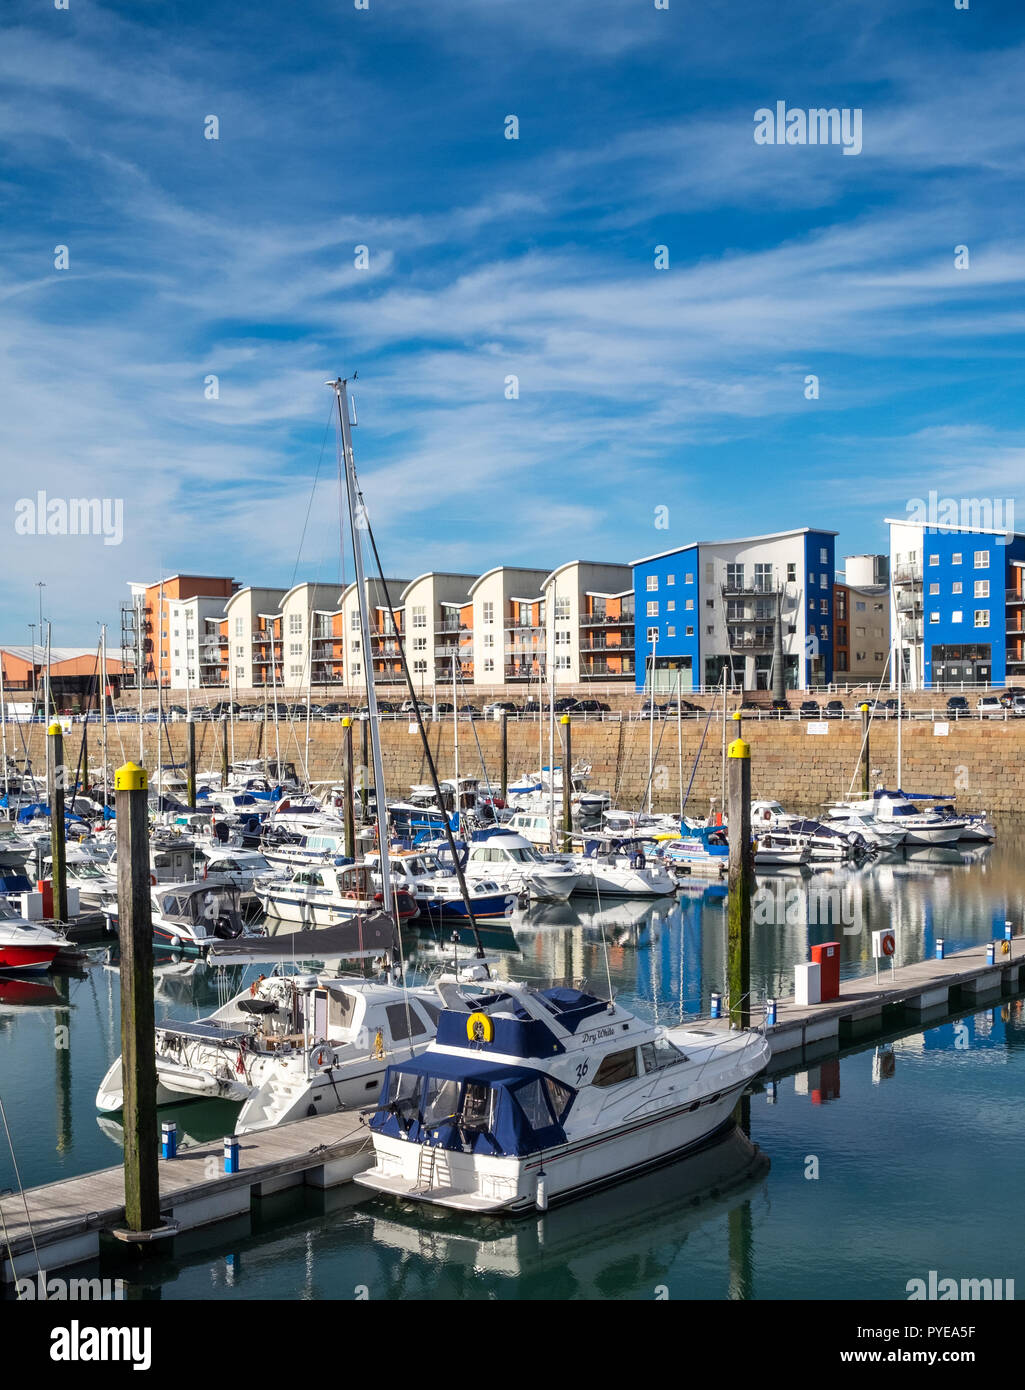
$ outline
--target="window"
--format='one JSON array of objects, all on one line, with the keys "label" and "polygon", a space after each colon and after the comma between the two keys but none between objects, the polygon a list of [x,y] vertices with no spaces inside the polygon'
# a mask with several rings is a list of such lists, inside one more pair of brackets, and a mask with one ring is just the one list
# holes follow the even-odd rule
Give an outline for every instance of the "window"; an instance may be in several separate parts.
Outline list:
[{"label": "window", "polygon": [[990,557],[988,550],[983,550],[974,552],[974,568],[979,569],[989,569]]},{"label": "window", "polygon": [[361,648],[361,644],[359,639],[354,639],[350,644],[350,648],[352,652],[359,652]]},{"label": "window", "polygon": [[427,638],[424,636],[420,637],[414,637],[412,644],[414,652],[419,651],[426,651],[427,645]]},{"label": "window", "polygon": [[706,625],[706,635],[710,636],[714,635],[714,625]]},{"label": "window", "polygon": [[422,659],[420,660],[414,660],[413,665],[413,669],[415,673],[419,673],[426,674],[427,668],[427,661]]},{"label": "window", "polygon": [[866,612],[866,603],[863,601],[855,601],[855,612]]},{"label": "window", "polygon": [[693,637],[694,633],[694,629],[693,626],[687,626],[685,629],[685,635],[688,637]]},{"label": "window", "polygon": [[591,1084],[597,1087],[604,1087],[614,1085],[638,1076],[636,1048],[632,1047],[623,1051],[609,1054],[604,1057],[595,1074]]},{"label": "window", "polygon": [[787,563],[787,583],[796,583],[796,562]]},{"label": "window", "polygon": [[939,612],[935,611],[931,611],[929,615],[929,620],[931,624],[935,624],[939,623],[940,617]]},{"label": "window", "polygon": [[243,679],[245,674],[244,667],[240,666],[236,666],[235,671],[236,679]]},{"label": "window", "polygon": [[988,580],[974,581],[974,597],[978,599],[990,597],[990,586]]},{"label": "window", "polygon": [[659,616],[659,604],[657,600],[647,602],[646,615],[648,617],[655,617]]},{"label": "window", "polygon": [[646,1073],[658,1070],[687,1060],[686,1055],[665,1039],[659,1039],[656,1043],[644,1043],[641,1048],[643,1068]]},{"label": "window", "polygon": [[958,565],[962,564],[962,553],[956,552],[951,555],[951,563],[954,565]]},{"label": "window", "polygon": [[951,619],[952,623],[961,623],[963,619],[963,610],[954,610],[951,615]]},{"label": "window", "polygon": [[301,635],[303,631],[303,616],[301,612],[299,613],[291,613],[289,616],[289,635]]},{"label": "window", "polygon": [[974,626],[977,628],[988,628],[990,625],[990,615],[988,610],[975,610],[974,617]]},{"label": "window", "polygon": [[516,1099],[528,1122],[534,1130],[541,1130],[551,1126],[552,1120],[546,1099],[542,1080],[538,1079],[518,1088],[514,1094]]},{"label": "window", "polygon": [[827,625],[820,625],[820,640],[829,640],[829,629]]},{"label": "window", "polygon": [[691,612],[694,608],[694,601],[691,597],[685,600],[685,609]]},{"label": "window", "polygon": [[670,574],[666,576],[666,580],[667,586],[675,586],[675,574]]},{"label": "window", "polygon": [[425,1126],[434,1126],[453,1116],[457,1109],[461,1084],[460,1080],[440,1077],[428,1077],[423,1113]]},{"label": "window", "polygon": [[828,565],[828,549],[823,546],[820,550],[820,563],[824,565]]},{"label": "window", "polygon": [[494,672],[494,658],[485,658],[483,664],[484,672],[489,673]]},{"label": "window", "polygon": [[571,635],[570,631],[566,630],[567,631],[557,631],[554,635],[554,640],[556,645],[570,645]]},{"label": "window", "polygon": [[236,646],[236,657],[240,658],[244,657],[245,652],[243,646]]},{"label": "window", "polygon": [[400,1003],[386,1006],[385,1010],[390,1034],[395,1041],[405,1040],[425,1034],[427,1030],[414,1007]]},{"label": "window", "polygon": [[885,660],[884,653],[880,651],[876,651],[874,654],[874,659],[876,663],[881,662]]},{"label": "window", "polygon": [[930,553],[928,557],[928,564],[931,566],[938,566],[939,562],[939,555],[936,553]]},{"label": "window", "polygon": [[559,1123],[564,1119],[573,1095],[572,1090],[549,1076],[544,1078],[543,1084],[547,1090],[550,1105]]},{"label": "window", "polygon": [[827,599],[821,599],[820,602],[820,612],[823,614],[828,614],[829,610],[829,604]]},{"label": "window", "polygon": [[289,669],[291,678],[301,678],[303,673],[303,668],[302,664],[292,664]]},{"label": "window", "polygon": [[714,600],[710,599],[706,599],[706,607],[712,609],[710,608],[714,608]]},{"label": "window", "polygon": [[758,590],[766,592],[772,589],[772,565],[769,563],[756,563],[754,566],[754,587]]},{"label": "window", "polygon": [[816,583],[816,573],[809,573],[808,578],[808,582],[810,587],[814,587]]},{"label": "window", "polygon": [[362,667],[360,662],[354,662],[351,668],[353,676],[360,676],[362,672]]},{"label": "window", "polygon": [[648,592],[653,592],[658,590],[658,577],[655,575],[648,575],[646,581],[646,587]]},{"label": "window", "polygon": [[675,600],[667,600],[667,612],[675,612]]},{"label": "window", "polygon": [[671,638],[676,636],[676,632],[675,626],[667,626],[666,635]]},{"label": "window", "polygon": [[658,627],[649,627],[647,630],[647,640],[649,644],[657,641],[659,631]]},{"label": "window", "polygon": [[571,659],[569,655],[556,655],[555,660],[555,670],[569,670],[571,667]]},{"label": "window", "polygon": [[350,629],[354,631],[359,630],[360,624],[360,617],[358,608],[354,608],[350,613]]},{"label": "window", "polygon": [[929,587],[929,592],[930,596],[939,594],[940,590],[940,586],[938,582],[932,582]]},{"label": "window", "polygon": [[963,589],[963,585],[961,581],[956,581],[952,583],[952,594],[958,595],[962,593]]},{"label": "window", "polygon": [[706,561],[705,568],[705,584],[711,584],[714,582],[714,562],[710,561]]},{"label": "window", "polygon": [[694,576],[693,572],[688,572],[684,578],[684,583],[688,585],[693,584],[694,580]]},{"label": "window", "polygon": [[828,588],[828,574],[824,571],[820,576],[820,588],[824,589]]},{"label": "window", "polygon": [[571,617],[571,610],[570,597],[556,597],[555,605],[554,618],[557,620],[561,619],[566,620]]},{"label": "window", "polygon": [[244,633],[244,620],[242,616],[236,616],[235,621],[235,637],[241,637]]},{"label": "window", "polygon": [[494,605],[493,601],[486,601],[482,603],[482,619],[485,624],[492,624],[494,621]]},{"label": "window", "polygon": [[411,608],[411,628],[422,628],[426,627],[426,610],[425,606],[415,606]]},{"label": "window", "polygon": [[301,656],[303,653],[303,645],[301,642],[295,643],[294,642],[289,644],[289,656]]},{"label": "window", "polygon": [[741,563],[731,562],[726,565],[727,575],[726,583],[729,590],[742,590],[744,586],[744,565]]},{"label": "window", "polygon": [[483,636],[483,644],[484,648],[494,648],[494,634],[490,633],[485,633]]}]

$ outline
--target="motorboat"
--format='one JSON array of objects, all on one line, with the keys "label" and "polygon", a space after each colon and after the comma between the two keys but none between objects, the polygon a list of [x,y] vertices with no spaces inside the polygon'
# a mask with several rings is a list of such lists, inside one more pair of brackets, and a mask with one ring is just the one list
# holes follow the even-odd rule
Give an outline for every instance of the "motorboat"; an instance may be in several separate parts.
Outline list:
[{"label": "motorboat", "polygon": [[[447,868],[439,862],[437,856],[427,851],[392,851],[388,857],[393,880],[415,899],[427,923],[434,924],[467,919],[468,913],[454,868]],[[501,886],[492,878],[481,877],[467,883],[469,902],[474,918],[509,917],[515,908],[517,895]],[[374,883],[380,884],[380,856],[375,852],[366,854],[366,863],[374,868]]]},{"label": "motorboat", "polygon": [[[534,845],[524,837],[504,828],[497,828],[492,830],[476,832],[465,850],[464,875],[469,885],[487,879],[518,895],[526,895],[540,901],[566,901],[579,885],[580,875],[571,865],[556,858],[543,856]],[[444,856],[439,854],[440,862],[444,863]]]},{"label": "motorboat", "polygon": [[568,860],[581,874],[574,893],[601,898],[657,898],[673,895],[676,881],[655,853],[651,841],[642,837],[598,834],[585,840],[583,853],[570,856]]},{"label": "motorboat", "polygon": [[17,914],[6,900],[0,899],[0,972],[44,972],[50,968],[58,953],[69,945],[65,935],[42,923],[29,921]]},{"label": "motorboat", "polygon": [[[155,1030],[158,1105],[194,1098],[216,1098],[243,1104],[234,1129],[239,1134],[265,1129],[290,1120],[364,1106],[376,1099],[386,1065],[414,1057],[433,1039],[442,1001],[432,988],[411,989],[361,978],[281,972],[260,978],[206,1018],[198,1020],[164,1020]],[[123,1107],[123,1076],[120,1056],[102,1079],[96,1098],[97,1109],[110,1113]]]},{"label": "motorboat", "polygon": [[387,1068],[377,1109],[370,1119],[375,1164],[354,1178],[362,1186],[400,1198],[472,1213],[510,1213],[553,1204],[650,1169],[694,1148],[728,1124],[737,1099],[769,1062],[770,1048],[762,1033],[687,1026],[667,1029],[641,1020],[614,1001],[572,986],[541,987],[508,981],[470,986],[444,976],[437,984],[445,1003],[434,1041],[419,1056]]},{"label": "motorboat", "polygon": [[[68,887],[78,887],[80,909],[85,912],[97,912],[117,902],[117,882],[116,869],[112,869],[108,859],[94,852],[85,844],[68,843],[65,848],[66,879]],[[52,879],[52,859],[48,854],[43,861],[43,876]]]},{"label": "motorboat", "polygon": [[[356,864],[342,856],[329,863],[296,867],[290,876],[260,885],[255,892],[265,913],[285,921],[299,922],[304,926],[328,926],[364,913],[378,910],[383,898],[370,863]],[[409,920],[417,915],[418,904],[414,896],[402,886],[400,877],[392,873],[392,883],[401,885],[396,890],[396,907],[400,920]]]},{"label": "motorboat", "polygon": [[754,862],[756,867],[806,865],[812,860],[812,851],[807,841],[785,830],[773,831],[759,832],[755,841],[754,852]]},{"label": "motorboat", "polygon": [[708,877],[718,877],[727,874],[729,854],[727,829],[720,825],[701,826],[689,825],[682,828],[679,838],[664,843],[662,854],[665,865],[671,872]]},{"label": "motorboat", "polygon": [[[151,918],[154,943],[173,950],[207,952],[216,941],[234,941],[247,935],[259,934],[244,923],[240,911],[240,896],[238,888],[226,882],[190,881],[176,884],[170,882],[151,886]],[[118,907],[116,902],[104,909],[108,930],[116,933],[118,929]]]}]

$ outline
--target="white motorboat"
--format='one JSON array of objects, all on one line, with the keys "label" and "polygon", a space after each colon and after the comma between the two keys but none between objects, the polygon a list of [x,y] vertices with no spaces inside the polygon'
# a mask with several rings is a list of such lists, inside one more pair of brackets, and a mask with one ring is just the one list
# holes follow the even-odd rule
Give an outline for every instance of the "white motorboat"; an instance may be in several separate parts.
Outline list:
[{"label": "white motorboat", "polygon": [[576,867],[581,876],[574,892],[584,895],[602,897],[634,897],[653,898],[671,896],[675,890],[675,880],[654,851],[651,842],[645,839],[597,835],[586,840],[584,853],[570,856],[567,861]]},{"label": "white motorboat", "polygon": [[[442,865],[433,853],[426,851],[394,851],[388,856],[393,880],[414,898],[425,919],[424,925],[436,925],[441,922],[467,921],[468,915],[455,871]],[[516,894],[502,887],[492,878],[483,876],[467,883],[470,905],[475,919],[510,917],[516,905]],[[375,883],[380,883],[379,856],[376,852],[367,854],[365,862],[373,868]]]},{"label": "white motorboat", "polygon": [[813,856],[808,841],[785,830],[772,830],[759,833],[755,841],[754,862],[756,867],[771,866],[791,866],[808,864]]},{"label": "white motorboat", "polygon": [[[248,935],[262,934],[246,926],[241,915],[239,889],[226,882],[189,881],[182,883],[164,883],[151,886],[151,918],[154,943],[173,950],[207,952],[216,942],[235,941]],[[118,931],[118,906],[116,901],[103,909],[109,931]]]},{"label": "white motorboat", "polygon": [[695,1147],[728,1123],[737,1099],[769,1061],[770,1049],[762,1034],[686,1027],[667,1029],[642,1021],[615,1002],[571,987],[540,989],[513,981],[467,987],[445,976],[437,985],[446,1000],[434,1042],[416,1058],[388,1067],[377,1111],[370,1120],[375,1164],[354,1180],[378,1192],[466,1212],[509,1213],[552,1204],[652,1168]]},{"label": "white motorboat", "polygon": [[[364,979],[311,974],[274,974],[255,982],[205,1019],[163,1021],[155,1030],[158,1106],[185,1098],[218,1098],[243,1104],[234,1129],[239,1135],[300,1118],[363,1106],[376,1100],[385,1066],[413,1057],[433,1038],[442,1001],[433,989],[411,989]],[[103,1077],[96,1099],[97,1108],[108,1113],[123,1108],[123,1080],[120,1056]]]},{"label": "white motorboat", "polygon": [[[256,895],[266,913],[283,921],[297,922],[306,927],[323,927],[347,920],[359,914],[379,910],[383,897],[374,875],[374,864],[356,864],[341,858],[314,866],[298,866],[289,876],[262,884],[256,890]],[[396,905],[400,921],[416,917],[418,906],[415,897],[402,886],[396,893]],[[393,873],[392,884],[402,881]]]},{"label": "white motorboat", "polygon": [[502,828],[480,833],[467,847],[464,875],[469,885],[485,879],[495,882],[502,888],[543,901],[566,901],[579,885],[580,874],[568,864],[556,858],[543,856],[526,838]]}]

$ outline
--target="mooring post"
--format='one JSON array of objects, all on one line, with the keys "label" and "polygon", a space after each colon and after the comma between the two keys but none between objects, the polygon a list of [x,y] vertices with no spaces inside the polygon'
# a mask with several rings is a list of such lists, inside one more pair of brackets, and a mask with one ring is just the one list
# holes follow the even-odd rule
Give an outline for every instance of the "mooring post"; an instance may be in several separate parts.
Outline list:
[{"label": "mooring post", "polygon": [[[565,713],[560,719],[563,730],[562,804],[562,827],[561,848],[564,853],[570,852],[572,845],[572,770],[571,717]],[[553,767],[551,775],[555,776]]]},{"label": "mooring post", "polygon": [[501,786],[501,797],[503,802],[507,801],[508,789],[508,711],[504,709],[501,712],[500,754]]},{"label": "mooring post", "polygon": [[156,1104],[156,1067],[154,1043],[153,948],[151,917],[148,818],[148,780],[146,771],[129,761],[115,773],[119,934],[120,952],[124,1159],[126,1228],[131,1232],[145,1233],[160,1227],[158,1172],[158,1130]]},{"label": "mooring post", "polygon": [[48,728],[49,756],[47,770],[47,793],[51,824],[51,856],[53,903],[53,914],[57,921],[66,922],[68,914],[67,904],[65,798],[65,776],[62,728],[55,720]]},{"label": "mooring post", "polygon": [[870,717],[868,704],[864,703],[860,706],[862,717],[862,795],[864,799],[868,799],[870,795],[870,769],[869,736]]},{"label": "mooring post", "polygon": [[730,1024],[733,1029],[747,1029],[750,1025],[750,946],[751,900],[754,878],[754,864],[751,831],[751,781],[749,744],[738,738],[731,742],[728,751],[728,828],[729,850],[728,883],[728,980]]},{"label": "mooring post", "polygon": [[345,855],[355,861],[355,817],[354,784],[352,721],[351,717],[347,716],[342,719],[342,727],[344,731],[344,819]]},{"label": "mooring post", "polygon": [[196,758],[195,725],[190,719],[187,725],[187,804],[191,810],[195,810],[197,805],[196,796]]},{"label": "mooring post", "polygon": [[365,823],[367,819],[369,795],[368,778],[368,763],[369,753],[368,749],[369,715],[360,721],[361,737],[361,766],[360,785],[361,823]]},{"label": "mooring post", "polygon": [[[226,716],[222,716],[221,735],[221,788],[223,792],[228,786],[230,773],[228,733],[228,720]],[[262,724],[260,730],[262,734]]]}]

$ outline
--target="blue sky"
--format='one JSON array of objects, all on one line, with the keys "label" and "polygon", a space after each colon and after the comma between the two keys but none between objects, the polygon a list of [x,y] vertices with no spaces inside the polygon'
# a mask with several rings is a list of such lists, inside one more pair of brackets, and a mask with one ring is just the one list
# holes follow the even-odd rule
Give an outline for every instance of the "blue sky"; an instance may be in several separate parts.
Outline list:
[{"label": "blue sky", "polygon": [[[402,577],[433,568],[479,572],[499,562],[552,567],[570,558],[622,560],[698,540],[813,525],[839,530],[837,555],[887,548],[882,520],[923,495],[1019,497],[1025,462],[1022,395],[1025,10],[1019,5],[945,0],[686,3],[645,0],[399,0],[220,3],[69,0],[69,10],[13,5],[0,44],[0,314],[3,507],[12,521],[0,554],[3,639],[25,642],[42,579],[56,643],[93,643],[100,619],[115,625],[126,581],[182,571],[224,573],[258,585],[338,577],[338,519],[327,377],[359,369],[357,459],[386,568]],[[50,496],[123,499],[125,540],[14,534],[14,503],[41,488]],[[864,150],[754,144],[754,111],[776,104],[862,108]],[[820,377],[820,399],[804,399],[805,375]],[[520,140],[504,139],[506,115],[519,116]],[[953,268],[958,244],[970,247],[970,270]],[[669,247],[669,270],[654,270],[655,246]],[[669,531],[654,529],[656,506],[669,506]],[[54,270],[55,246],[69,247],[69,269]],[[204,378],[219,377],[219,400],[204,399]],[[204,139],[206,116],[219,118],[219,140]],[[519,377],[519,400],[505,399],[506,376]],[[356,246],[369,247],[369,269],[353,266]]]}]

